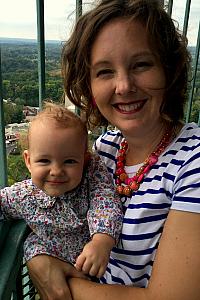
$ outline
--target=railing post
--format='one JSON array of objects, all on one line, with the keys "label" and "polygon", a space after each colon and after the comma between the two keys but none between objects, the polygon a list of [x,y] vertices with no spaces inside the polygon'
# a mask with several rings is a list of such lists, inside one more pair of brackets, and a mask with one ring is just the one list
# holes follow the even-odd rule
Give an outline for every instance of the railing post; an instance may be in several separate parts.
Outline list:
[{"label": "railing post", "polygon": [[3,99],[3,87],[2,82],[1,55],[1,43],[0,46],[0,188],[1,188],[7,185],[7,157],[6,153],[5,136],[4,118]]},{"label": "railing post", "polygon": [[[199,55],[200,47],[200,21],[199,24],[198,34],[196,47],[195,56],[193,68],[192,80],[191,85],[189,96],[188,103],[188,104],[186,119],[187,124],[190,120],[190,117],[192,108],[192,104],[194,92],[196,79],[198,64]],[[200,120],[197,122],[200,123]]]},{"label": "railing post", "polygon": [[172,14],[173,0],[169,0],[168,3],[168,11],[167,11],[170,16],[172,15]]},{"label": "railing post", "polygon": [[76,0],[76,21],[82,14],[82,0]]},{"label": "railing post", "polygon": [[38,69],[39,89],[39,104],[40,110],[42,106],[42,102],[45,97],[45,49],[44,26],[44,0],[36,0],[37,10],[37,33],[38,53]]},{"label": "railing post", "polygon": [[183,35],[185,36],[187,35],[188,23],[190,11],[190,8],[191,0],[187,0],[186,4],[185,13],[184,20],[183,31]]},{"label": "railing post", "polygon": [[[82,0],[76,0],[76,22],[78,19],[82,14]],[[75,110],[76,114],[80,116],[81,113],[80,108],[76,107],[75,106]]]}]

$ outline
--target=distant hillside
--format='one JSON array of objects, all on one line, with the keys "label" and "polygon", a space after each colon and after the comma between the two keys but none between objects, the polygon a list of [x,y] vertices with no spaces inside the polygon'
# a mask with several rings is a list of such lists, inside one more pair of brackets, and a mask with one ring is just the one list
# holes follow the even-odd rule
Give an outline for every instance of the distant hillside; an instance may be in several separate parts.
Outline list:
[{"label": "distant hillside", "polygon": [[[23,101],[25,105],[38,106],[38,90],[39,92],[38,83],[38,49],[36,40],[24,39],[14,39],[0,38],[2,58],[2,65],[3,91],[3,99],[10,99],[13,101],[19,99]],[[45,75],[46,79],[46,98],[51,98],[56,101],[60,99],[63,93],[63,87],[60,70],[61,68],[61,41],[46,41],[45,48],[45,67],[46,71]]]},{"label": "distant hillside", "polygon": [[0,42],[2,43],[11,44],[15,44],[30,43],[35,43],[38,42],[34,39],[30,39],[16,38],[10,38],[0,37]]},{"label": "distant hillside", "polygon": [[[12,38],[0,37],[0,43],[13,44],[33,44],[37,43],[37,40],[36,39],[32,39],[16,38]],[[46,40],[45,43],[57,44],[61,44],[61,41],[55,40]]]}]

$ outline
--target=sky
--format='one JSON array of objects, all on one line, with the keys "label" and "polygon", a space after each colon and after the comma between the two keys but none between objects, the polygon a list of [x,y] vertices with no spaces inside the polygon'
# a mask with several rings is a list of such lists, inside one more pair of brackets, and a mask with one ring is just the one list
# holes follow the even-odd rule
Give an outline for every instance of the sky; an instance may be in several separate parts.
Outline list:
[{"label": "sky", "polygon": [[[0,37],[22,38],[26,38],[37,39],[37,25],[36,4],[36,0],[0,0]],[[75,19],[76,0],[44,0],[44,7],[45,29],[45,39],[50,40],[62,40],[66,38],[66,34],[69,34],[70,30]]]},{"label": "sky", "polygon": [[[37,39],[37,27],[36,4],[36,0],[0,0],[0,37],[21,38]],[[73,26],[75,19],[76,0],[44,0],[45,36],[45,40],[58,40],[62,41],[67,39]],[[189,45],[196,45],[200,15],[200,0],[191,0],[190,19],[189,18],[188,35]],[[173,0],[173,8],[172,17],[179,22],[180,28],[182,30],[186,0]],[[86,3],[90,3],[92,0],[83,1],[84,8]]]}]

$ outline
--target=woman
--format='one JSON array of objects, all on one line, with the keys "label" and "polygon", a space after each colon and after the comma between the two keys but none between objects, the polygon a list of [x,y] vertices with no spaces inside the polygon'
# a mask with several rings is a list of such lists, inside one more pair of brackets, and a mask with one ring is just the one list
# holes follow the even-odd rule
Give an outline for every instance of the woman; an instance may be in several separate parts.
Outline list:
[{"label": "woman", "polygon": [[[182,121],[188,81],[188,69],[190,60],[185,41],[175,28],[173,22],[157,1],[141,0],[130,0],[126,1],[109,0],[103,1],[95,8],[80,18],[69,41],[64,45],[62,58],[65,89],[66,94],[73,103],[85,110],[89,123],[97,126],[111,123],[119,130],[105,133],[96,141],[95,148],[104,161],[113,178],[124,207],[124,217],[122,233],[118,247],[113,249],[107,270],[101,281],[110,285],[100,284],[78,278],[79,274],[70,266],[53,258],[43,255],[33,258],[28,264],[33,280],[44,299],[61,299],[88,300],[129,299],[196,300],[200,298],[200,259],[199,255],[200,243],[200,202],[199,197],[200,129],[194,124],[184,125]],[[65,275],[71,277],[66,285]]]}]

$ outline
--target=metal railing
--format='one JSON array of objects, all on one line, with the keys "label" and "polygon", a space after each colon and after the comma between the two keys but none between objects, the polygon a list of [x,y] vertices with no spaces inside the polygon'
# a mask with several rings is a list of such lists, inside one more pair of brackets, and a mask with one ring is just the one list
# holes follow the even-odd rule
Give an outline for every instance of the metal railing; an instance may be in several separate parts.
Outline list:
[{"label": "metal railing", "polygon": [[[197,71],[199,66],[199,72],[200,70],[199,58],[200,44],[200,20],[199,22],[198,27],[198,31],[197,40],[195,48],[195,54],[193,60],[192,67],[193,65],[192,72],[192,79],[190,83],[190,88],[189,88],[187,108],[186,115],[186,119],[185,117],[187,124],[190,120],[191,114],[194,101],[194,98],[196,85]],[[183,26],[183,32],[184,36],[187,36],[188,26],[192,1],[191,0],[187,0],[185,6],[185,10]],[[172,15],[173,4],[173,0],[169,0],[167,5],[168,7],[168,15]],[[199,109],[198,125],[200,126],[200,111]],[[200,82],[198,88],[200,91]],[[200,99],[200,94],[199,97]],[[200,15],[199,18],[200,19]]]},{"label": "metal railing", "polygon": [[27,300],[36,299],[37,294],[33,285],[28,275],[28,272],[26,266],[23,262],[23,242],[26,237],[30,231],[23,220],[17,221],[9,221],[0,223],[0,237],[1,235],[0,244],[0,300],[20,300],[24,299]]},{"label": "metal railing", "polygon": [[[31,299],[36,299],[34,288],[29,280],[26,268],[23,264],[22,255],[22,248],[23,242],[27,234],[27,228],[23,222],[17,222],[4,224],[0,224],[0,244],[0,300],[10,300],[12,296],[12,300]],[[39,105],[41,108],[42,101],[45,97],[45,52],[44,19],[44,0],[36,0],[37,6],[37,13],[38,59],[39,96]],[[1,51],[0,54],[0,187],[6,186],[7,182],[6,151],[3,106],[2,81],[1,70]],[[193,62],[192,79],[188,95],[188,103],[186,115],[186,122],[189,122],[197,88],[196,83],[197,73],[199,66],[200,31],[200,25],[199,27],[195,53]],[[185,10],[183,32],[187,36],[188,22],[190,14],[191,0],[187,0]],[[76,17],[78,18],[82,12],[82,0],[76,0]],[[173,0],[168,0],[168,13],[171,14],[173,7]],[[198,125],[200,125],[200,111],[199,113]],[[13,240],[13,235],[17,239]]]}]

